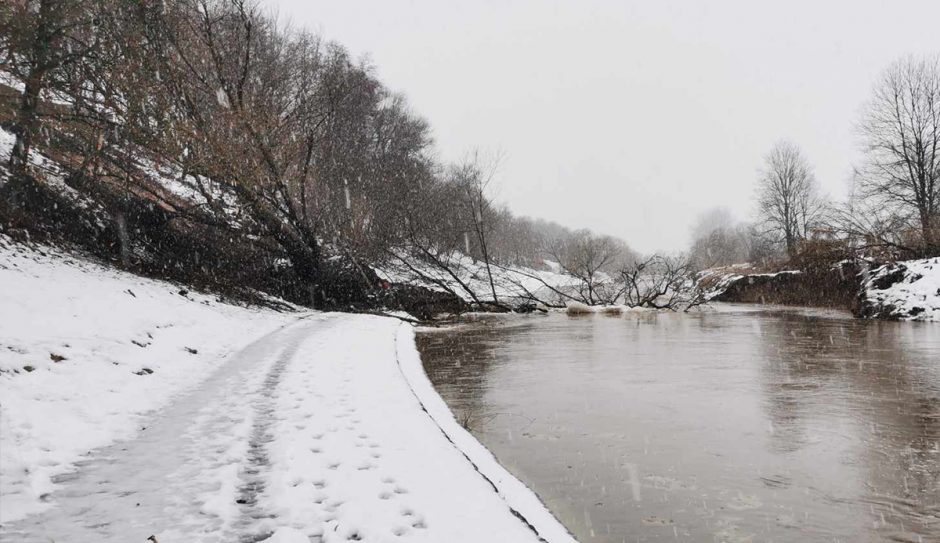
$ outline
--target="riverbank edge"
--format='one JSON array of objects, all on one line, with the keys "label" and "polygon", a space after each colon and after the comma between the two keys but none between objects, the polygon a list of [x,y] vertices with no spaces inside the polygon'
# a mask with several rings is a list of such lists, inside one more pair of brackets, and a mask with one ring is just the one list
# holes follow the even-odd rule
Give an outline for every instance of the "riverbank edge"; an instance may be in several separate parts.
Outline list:
[{"label": "riverbank edge", "polygon": [[543,541],[550,543],[578,543],[574,536],[548,509],[537,495],[524,483],[509,472],[488,449],[458,423],[450,409],[434,388],[424,369],[416,344],[414,326],[402,322],[396,334],[396,361],[405,381],[423,409],[443,434],[487,482],[491,484],[497,494],[507,505],[512,513],[524,523]]},{"label": "riverbank edge", "polygon": [[940,258],[892,262],[878,266],[868,261],[843,261],[830,268],[809,270],[786,270],[769,273],[747,273],[746,269],[710,270],[700,275],[699,282],[710,301],[752,304],[763,304],[850,310],[856,318],[871,320],[920,321],[940,322]]},{"label": "riverbank edge", "polygon": [[714,274],[705,281],[704,288],[712,292],[708,294],[709,301],[739,303],[779,305],[841,309],[856,313],[863,284],[863,273],[867,270],[857,262],[846,261],[831,267],[807,270],[794,269],[767,273],[750,273],[740,270]]}]

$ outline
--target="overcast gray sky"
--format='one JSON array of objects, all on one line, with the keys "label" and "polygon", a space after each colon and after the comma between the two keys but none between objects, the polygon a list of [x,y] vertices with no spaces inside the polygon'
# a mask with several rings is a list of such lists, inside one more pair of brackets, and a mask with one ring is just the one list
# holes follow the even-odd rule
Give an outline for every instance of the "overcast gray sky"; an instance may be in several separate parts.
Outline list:
[{"label": "overcast gray sky", "polygon": [[284,19],[346,45],[355,56],[368,55],[387,86],[408,96],[413,108],[432,123],[439,157],[456,160],[474,147],[506,153],[497,181],[496,197],[517,212],[620,236],[640,251],[677,250],[686,247],[695,215],[711,206],[726,205],[740,218],[751,217],[754,180],[763,155],[777,139],[786,138],[799,144],[813,163],[824,191],[841,198],[859,149],[854,124],[879,72],[900,55],[940,53],[940,0],[804,0],[614,1],[478,0],[455,2],[436,0],[265,0]]}]

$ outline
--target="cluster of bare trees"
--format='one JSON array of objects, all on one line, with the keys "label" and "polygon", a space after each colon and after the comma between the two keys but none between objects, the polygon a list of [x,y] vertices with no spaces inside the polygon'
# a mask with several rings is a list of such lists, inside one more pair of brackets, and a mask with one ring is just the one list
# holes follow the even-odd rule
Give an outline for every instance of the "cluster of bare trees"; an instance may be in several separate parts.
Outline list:
[{"label": "cluster of bare trees", "polygon": [[[383,262],[392,253],[433,260],[458,249],[489,264],[495,259],[526,259],[520,248],[535,246],[524,222],[492,204],[486,191],[496,167],[477,157],[449,167],[432,160],[429,124],[411,112],[404,98],[384,88],[369,65],[351,59],[345,49],[309,33],[283,28],[250,0],[169,0],[162,2],[124,2],[117,0],[15,0],[0,7],[0,69],[22,83],[8,126],[16,138],[2,192],[7,216],[29,205],[29,195],[42,187],[42,177],[30,167],[29,158],[40,140],[42,151],[70,167],[69,184],[91,194],[119,183],[138,196],[149,188],[144,182],[156,170],[194,183],[201,199],[198,205],[174,208],[173,213],[224,229],[241,229],[274,242],[283,252],[298,280],[308,287],[310,304],[327,304],[329,293],[323,291],[323,262],[338,257],[363,267]],[[105,211],[117,223],[124,223],[121,203],[113,200]],[[511,236],[493,235],[504,224]]]},{"label": "cluster of bare trees", "polygon": [[[782,141],[767,154],[758,182],[759,221],[747,226],[718,215],[703,218],[689,257],[640,259],[619,239],[517,216],[494,203],[490,189],[499,161],[474,154],[454,165],[434,160],[429,124],[411,111],[405,99],[385,87],[368,64],[352,59],[344,48],[307,32],[285,28],[250,0],[167,0],[153,3],[112,0],[14,0],[0,4],[0,69],[20,85],[0,88],[0,120],[16,136],[0,198],[0,213],[7,221],[28,205],[43,183],[30,158],[37,148],[65,167],[70,190],[96,196],[101,216],[114,224],[124,261],[132,258],[135,229],[127,227],[126,208],[133,199],[151,200],[167,214],[225,232],[270,241],[283,256],[313,306],[329,305],[325,267],[339,259],[373,289],[376,277],[368,270],[394,261],[422,278],[481,304],[503,305],[499,275],[509,267],[542,267],[549,260],[574,282],[558,296],[587,303],[627,303],[654,307],[671,297],[694,299],[679,288],[693,268],[770,258],[776,249],[792,258],[805,241],[821,234],[841,237],[856,247],[886,247],[918,256],[940,251],[940,62],[935,58],[901,60],[884,73],[860,124],[867,160],[858,169],[853,197],[844,204],[832,205],[821,196],[809,162],[796,145]],[[199,196],[187,205],[152,198],[154,173],[187,181]]]},{"label": "cluster of bare trees", "polygon": [[602,303],[613,303],[620,288],[611,281],[611,276],[616,276],[623,267],[633,262],[635,257],[631,250],[620,240],[611,236],[598,235],[586,230],[580,230],[569,236],[559,237],[547,240],[546,251],[550,258],[559,264],[562,271],[576,279],[577,283],[574,292],[578,301],[591,305]]},{"label": "cluster of bare trees", "polygon": [[[395,262],[422,279],[482,305],[503,305],[495,277],[508,266],[540,267],[549,258],[582,283],[578,294],[591,303],[610,298],[610,288],[601,277],[616,277],[631,253],[621,240],[516,216],[493,202],[490,190],[500,159],[475,153],[455,165],[441,164],[432,158],[429,125],[410,110],[405,100],[382,85],[369,65],[351,59],[345,49],[311,34],[282,27],[250,0],[168,0],[160,2],[123,2],[119,0],[15,0],[0,7],[0,69],[23,84],[15,101],[4,102],[13,112],[5,124],[16,137],[2,199],[7,219],[31,205],[31,195],[44,186],[43,176],[30,162],[31,153],[42,152],[68,169],[68,186],[95,197],[103,215],[119,231],[124,261],[131,258],[134,233],[124,214],[133,197],[162,208],[167,214],[239,236],[269,240],[278,248],[313,306],[329,305],[331,297],[324,276],[326,263],[340,259],[366,283],[375,280],[369,269]],[[187,204],[158,199],[150,182],[156,175],[188,182],[199,197]]]},{"label": "cluster of bare trees", "polygon": [[[857,127],[863,144],[863,161],[856,169],[849,198],[844,202],[831,202],[821,196],[809,162],[797,146],[788,142],[778,143],[767,155],[758,182],[758,226],[767,240],[781,245],[791,260],[808,240],[838,241],[848,252],[895,257],[920,257],[940,254],[940,56],[920,58],[910,57],[896,61],[881,74]],[[708,245],[700,236],[695,243]]]},{"label": "cluster of bare trees", "polygon": [[727,208],[719,207],[705,211],[694,221],[691,229],[692,241],[689,257],[692,264],[699,270],[748,262],[764,262],[776,256],[774,237],[766,235],[766,229],[764,225],[738,221]]},{"label": "cluster of bare trees", "polygon": [[[694,279],[697,269],[689,255],[639,255],[618,238],[594,233],[588,230],[569,231],[562,229],[549,228],[544,230],[553,234],[543,237],[542,253],[548,264],[570,280],[566,281],[547,280],[536,272],[517,269],[507,280],[516,286],[516,297],[547,306],[561,307],[572,302],[589,306],[621,306],[676,310],[688,310],[706,302],[705,298]],[[526,287],[533,284],[538,288]]]}]

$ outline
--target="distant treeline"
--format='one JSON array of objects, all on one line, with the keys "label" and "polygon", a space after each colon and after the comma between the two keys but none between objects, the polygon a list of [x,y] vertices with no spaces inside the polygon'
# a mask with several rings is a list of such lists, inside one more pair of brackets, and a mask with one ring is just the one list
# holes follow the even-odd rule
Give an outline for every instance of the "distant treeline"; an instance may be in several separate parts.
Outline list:
[{"label": "distant treeline", "polygon": [[753,222],[736,222],[727,210],[716,208],[701,215],[693,230],[692,256],[699,267],[727,265],[741,262],[770,263],[775,261],[802,268],[858,257],[881,260],[933,257],[940,254],[940,56],[905,57],[888,66],[875,82],[871,97],[862,110],[856,129],[861,144],[862,158],[853,171],[849,196],[844,202],[833,201],[821,192],[810,161],[795,143],[780,141],[766,155],[756,183],[756,216]]}]

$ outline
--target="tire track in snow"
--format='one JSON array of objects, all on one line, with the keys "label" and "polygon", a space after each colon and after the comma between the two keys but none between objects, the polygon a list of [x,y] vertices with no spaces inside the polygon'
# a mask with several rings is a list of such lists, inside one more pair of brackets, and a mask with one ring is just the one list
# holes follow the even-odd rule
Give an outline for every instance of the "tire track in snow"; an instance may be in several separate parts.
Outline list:
[{"label": "tire track in snow", "polygon": [[262,506],[258,504],[258,498],[265,492],[267,476],[271,463],[267,445],[274,440],[273,428],[275,424],[277,391],[287,367],[293,360],[303,339],[295,336],[286,346],[266,376],[252,404],[254,414],[246,458],[240,476],[242,483],[238,489],[238,497],[235,502],[240,505],[241,515],[238,527],[242,534],[238,539],[243,543],[256,543],[270,537],[273,532],[269,529],[254,527],[260,520],[276,518],[274,514],[266,512]]},{"label": "tire track in snow", "polygon": [[252,515],[261,517],[255,509],[231,522],[226,517],[241,489],[226,490],[226,477],[217,475],[234,463],[250,465],[245,451],[263,450],[266,424],[273,420],[273,412],[265,412],[263,407],[272,402],[279,377],[311,329],[333,326],[329,319],[322,317],[289,324],[260,338],[234,354],[209,377],[159,411],[142,420],[142,429],[134,438],[91,451],[84,460],[76,464],[76,470],[55,479],[60,486],[50,497],[51,509],[0,527],[0,539],[27,543],[57,541],[87,543],[142,541],[152,534],[161,534],[163,540],[222,542],[238,540],[232,532],[243,533],[252,527]]}]

